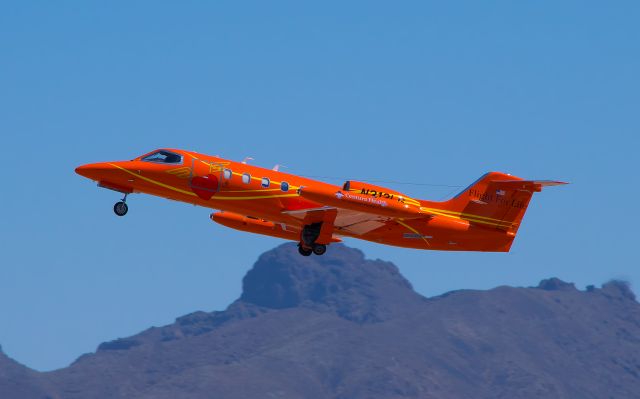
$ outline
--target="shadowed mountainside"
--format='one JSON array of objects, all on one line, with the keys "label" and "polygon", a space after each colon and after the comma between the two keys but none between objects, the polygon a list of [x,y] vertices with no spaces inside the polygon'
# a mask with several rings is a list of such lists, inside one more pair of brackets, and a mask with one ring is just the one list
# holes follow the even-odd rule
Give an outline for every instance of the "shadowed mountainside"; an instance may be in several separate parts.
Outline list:
[{"label": "shadowed mountainside", "polygon": [[543,280],[537,288],[500,287],[487,291],[462,290],[427,299],[415,293],[393,264],[378,260],[366,260],[360,251],[336,244],[323,257],[299,257],[294,244],[285,244],[263,254],[244,278],[242,296],[223,312],[197,312],[178,318],[174,324],[145,331],[137,335],[100,344],[96,353],[84,355],[67,368],[45,373],[34,372],[0,353],[0,397],[15,398],[258,398],[515,398],[640,398],[640,306],[626,283],[612,282],[580,292],[571,284],[555,279]]}]

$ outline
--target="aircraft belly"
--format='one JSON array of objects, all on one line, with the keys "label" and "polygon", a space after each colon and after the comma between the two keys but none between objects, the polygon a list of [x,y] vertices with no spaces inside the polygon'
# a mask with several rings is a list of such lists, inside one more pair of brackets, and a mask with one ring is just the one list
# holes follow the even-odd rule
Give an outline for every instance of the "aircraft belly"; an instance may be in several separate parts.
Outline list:
[{"label": "aircraft belly", "polygon": [[427,250],[464,251],[476,251],[507,252],[514,238],[501,230],[481,228],[473,225],[464,227],[442,223],[430,223],[426,220],[415,219],[408,221],[389,221],[376,228],[355,237],[374,242],[389,245]]}]

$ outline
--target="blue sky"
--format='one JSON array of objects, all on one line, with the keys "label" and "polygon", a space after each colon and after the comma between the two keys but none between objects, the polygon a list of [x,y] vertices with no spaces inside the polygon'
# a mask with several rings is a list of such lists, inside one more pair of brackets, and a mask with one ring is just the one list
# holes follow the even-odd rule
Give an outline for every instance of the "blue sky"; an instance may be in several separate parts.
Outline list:
[{"label": "blue sky", "polygon": [[4,157],[0,228],[0,343],[6,353],[34,369],[47,370],[65,366],[83,353],[94,351],[98,343],[172,322],[174,318],[196,310],[221,310],[240,294],[242,276],[261,253],[281,241],[229,230],[208,220],[210,210],[141,195],[129,198],[129,215],[118,219],[110,209],[119,196],[74,174],[73,168],[87,162],[128,159],[159,147],[183,148],[239,160],[251,155],[260,166],[285,165],[290,173],[330,177],[336,183],[349,178],[420,183],[412,185],[387,185],[420,198],[442,200],[491,169],[529,178],[569,180],[572,185],[548,189],[535,196],[510,254],[446,253],[393,248],[348,239],[347,244],[397,264],[419,293],[430,296],[461,288],[485,289],[501,285],[531,286],[552,275],[584,287],[620,277],[638,285],[638,166],[640,90],[640,8],[637,2],[333,2],[69,2],[23,1],[0,5],[0,130]]}]

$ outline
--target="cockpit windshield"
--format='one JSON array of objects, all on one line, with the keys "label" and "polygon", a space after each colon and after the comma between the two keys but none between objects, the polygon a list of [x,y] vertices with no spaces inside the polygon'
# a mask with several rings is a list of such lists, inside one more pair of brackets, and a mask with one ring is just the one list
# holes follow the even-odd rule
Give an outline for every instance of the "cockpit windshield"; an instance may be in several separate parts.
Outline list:
[{"label": "cockpit windshield", "polygon": [[160,150],[141,158],[142,161],[158,163],[169,164],[178,164],[182,163],[182,156],[178,154],[168,151],[164,150]]}]

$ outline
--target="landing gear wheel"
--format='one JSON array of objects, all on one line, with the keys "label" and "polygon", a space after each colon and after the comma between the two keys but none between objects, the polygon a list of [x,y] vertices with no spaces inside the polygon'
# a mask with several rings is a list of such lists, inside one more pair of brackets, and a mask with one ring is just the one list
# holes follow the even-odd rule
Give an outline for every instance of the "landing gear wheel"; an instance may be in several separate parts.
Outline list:
[{"label": "landing gear wheel", "polygon": [[301,246],[298,246],[298,252],[303,256],[310,256],[313,250],[305,248]]},{"label": "landing gear wheel", "polygon": [[319,256],[324,254],[325,253],[327,249],[326,245],[322,244],[315,244],[312,249],[314,254]]},{"label": "landing gear wheel", "polygon": [[115,204],[113,209],[115,214],[118,216],[122,216],[126,215],[128,211],[128,207],[126,203],[122,201],[120,201]]}]

